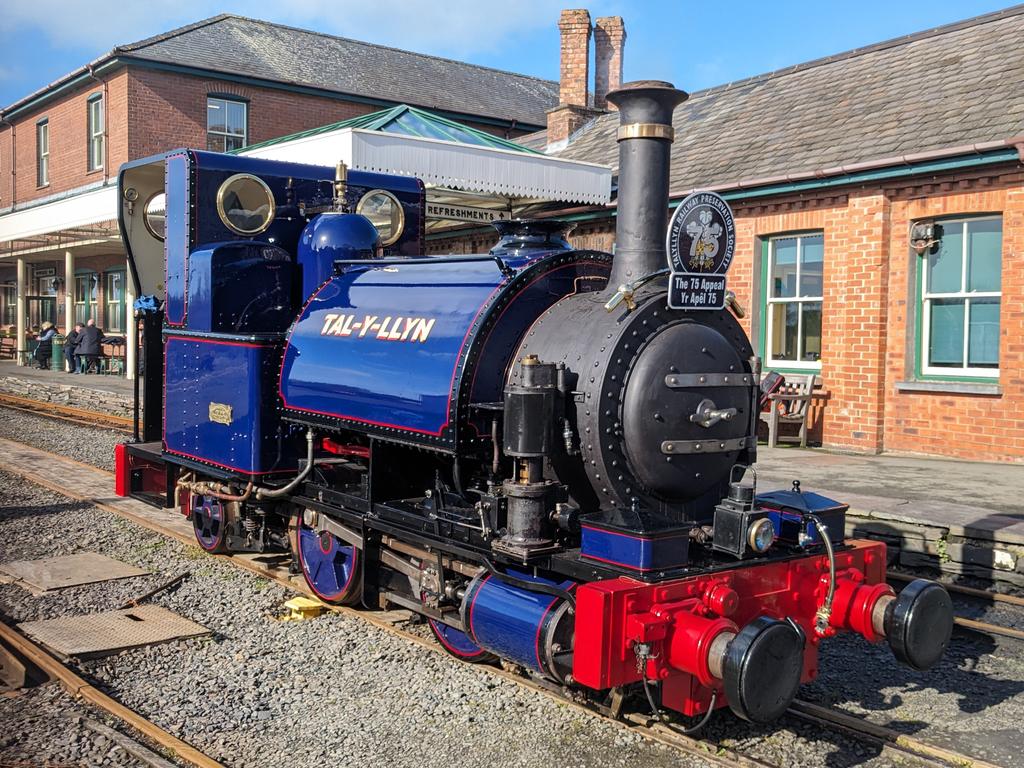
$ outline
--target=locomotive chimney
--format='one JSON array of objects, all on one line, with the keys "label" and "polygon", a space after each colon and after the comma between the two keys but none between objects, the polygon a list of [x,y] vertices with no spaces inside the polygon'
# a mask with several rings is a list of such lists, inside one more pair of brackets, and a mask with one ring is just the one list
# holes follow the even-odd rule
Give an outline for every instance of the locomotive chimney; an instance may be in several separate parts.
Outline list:
[{"label": "locomotive chimney", "polygon": [[671,145],[674,138],[672,118],[674,108],[688,98],[688,94],[663,81],[635,81],[607,94],[607,100],[620,110],[620,123],[618,134],[619,149],[618,196],[615,247],[609,290],[614,291],[621,285],[653,273],[666,266],[665,241],[668,216],[668,193]]}]

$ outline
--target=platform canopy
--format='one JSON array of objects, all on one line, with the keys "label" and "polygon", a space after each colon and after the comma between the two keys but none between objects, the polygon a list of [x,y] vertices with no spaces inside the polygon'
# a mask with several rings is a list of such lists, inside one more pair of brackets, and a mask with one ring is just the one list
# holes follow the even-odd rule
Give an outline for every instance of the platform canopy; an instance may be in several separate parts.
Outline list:
[{"label": "platform canopy", "polygon": [[331,166],[343,160],[350,168],[380,173],[413,176],[423,180],[428,189],[428,227],[435,230],[440,222],[473,220],[474,209],[492,210],[501,218],[525,213],[532,206],[546,202],[601,204],[610,201],[612,173],[607,166],[552,157],[477,129],[411,106],[400,106],[238,149],[237,154],[277,160]]}]

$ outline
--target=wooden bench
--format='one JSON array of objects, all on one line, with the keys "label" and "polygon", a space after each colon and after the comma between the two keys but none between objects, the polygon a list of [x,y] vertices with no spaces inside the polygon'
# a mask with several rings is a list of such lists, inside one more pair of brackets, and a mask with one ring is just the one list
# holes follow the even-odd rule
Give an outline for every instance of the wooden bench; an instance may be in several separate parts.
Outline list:
[{"label": "wooden bench", "polygon": [[17,355],[17,346],[14,338],[8,337],[2,337],[0,340],[0,359],[15,359]]},{"label": "wooden bench", "polygon": [[760,414],[760,419],[768,424],[768,447],[776,447],[780,438],[779,429],[781,424],[794,424],[798,426],[797,435],[801,447],[807,447],[808,416],[816,378],[816,374],[786,374],[783,386],[769,397],[768,409]]}]

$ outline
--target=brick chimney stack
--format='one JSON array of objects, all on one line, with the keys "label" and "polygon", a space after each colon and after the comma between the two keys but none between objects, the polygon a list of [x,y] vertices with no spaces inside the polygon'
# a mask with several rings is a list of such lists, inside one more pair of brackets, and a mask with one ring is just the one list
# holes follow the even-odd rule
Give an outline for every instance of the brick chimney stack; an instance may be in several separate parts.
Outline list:
[{"label": "brick chimney stack", "polygon": [[591,21],[589,13],[586,9],[562,10],[559,22],[561,37],[560,104],[587,107],[589,103],[588,93],[591,28]]},{"label": "brick chimney stack", "polygon": [[626,35],[623,19],[618,16],[597,18],[594,27],[595,55],[595,80],[594,107],[598,109],[616,110],[615,106],[607,102],[606,96],[608,92],[618,89],[622,85],[623,53]]},{"label": "brick chimney stack", "polygon": [[589,12],[585,9],[562,10],[559,22],[561,37],[561,55],[559,105],[547,112],[547,145],[564,141],[595,114],[590,104],[589,93],[591,21]]}]

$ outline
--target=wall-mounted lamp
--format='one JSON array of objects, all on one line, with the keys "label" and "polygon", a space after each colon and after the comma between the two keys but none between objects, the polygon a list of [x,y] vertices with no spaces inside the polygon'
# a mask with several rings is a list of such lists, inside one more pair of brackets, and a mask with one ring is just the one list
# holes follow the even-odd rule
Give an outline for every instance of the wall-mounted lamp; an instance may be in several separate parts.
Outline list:
[{"label": "wall-mounted lamp", "polygon": [[918,256],[923,256],[926,252],[930,252],[934,253],[942,237],[942,226],[932,221],[921,221],[912,224],[910,235],[910,245],[914,249]]}]

